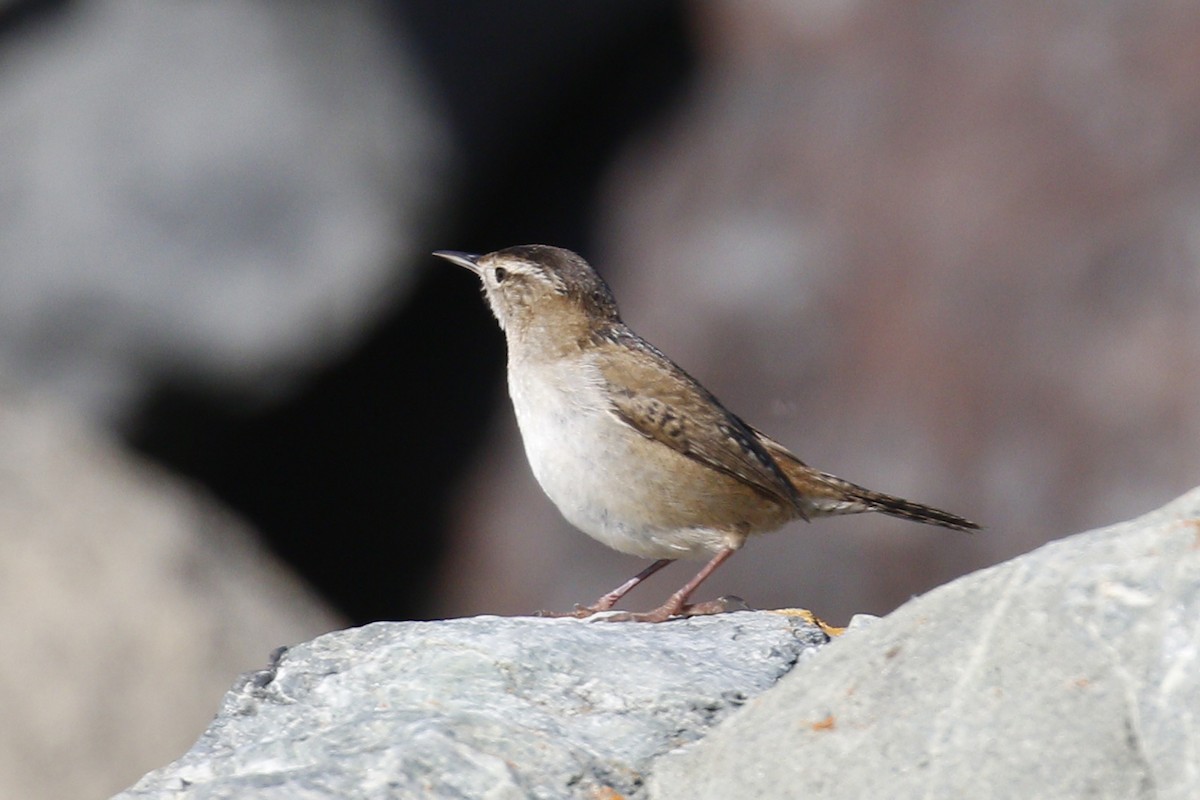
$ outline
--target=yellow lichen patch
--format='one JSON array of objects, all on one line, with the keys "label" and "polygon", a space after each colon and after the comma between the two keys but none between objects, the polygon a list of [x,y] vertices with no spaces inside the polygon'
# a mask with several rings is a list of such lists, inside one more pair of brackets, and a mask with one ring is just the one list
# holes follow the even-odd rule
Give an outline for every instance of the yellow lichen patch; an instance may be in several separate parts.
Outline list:
[{"label": "yellow lichen patch", "polygon": [[592,790],[589,794],[591,800],[625,800],[625,796],[610,787],[601,787]]},{"label": "yellow lichen patch", "polygon": [[791,617],[797,617],[817,626],[830,637],[836,637],[841,635],[845,632],[846,628],[833,626],[818,617],[812,612],[806,609],[792,608],[786,609],[776,609],[772,612]]},{"label": "yellow lichen patch", "polygon": [[836,719],[831,713],[823,719],[817,722],[811,723],[811,728],[815,731],[824,731],[833,730],[836,726]]}]

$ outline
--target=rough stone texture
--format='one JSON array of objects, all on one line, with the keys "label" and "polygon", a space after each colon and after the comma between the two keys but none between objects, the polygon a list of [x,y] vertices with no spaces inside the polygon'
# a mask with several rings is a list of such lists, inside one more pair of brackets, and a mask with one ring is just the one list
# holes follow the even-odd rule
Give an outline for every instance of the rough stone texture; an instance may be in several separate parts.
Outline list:
[{"label": "rough stone texture", "polygon": [[1194,798],[1200,796],[1200,493],[1200,488],[1138,520],[1054,542],[1032,553],[937,589],[823,650],[699,744],[656,762],[649,793],[657,800],[708,798],[1077,798]]},{"label": "rough stone texture", "polygon": [[1131,522],[1064,539],[929,593],[882,619],[861,616],[844,636],[817,651],[824,634],[791,616],[771,612],[741,613],[650,626],[489,617],[422,623],[381,623],[324,636],[286,651],[271,669],[246,676],[227,696],[217,719],[188,755],[149,775],[119,798],[234,798],[517,797],[829,798],[1195,798],[1200,785],[1200,488],[1162,509]]},{"label": "rough stone texture", "polygon": [[150,774],[119,798],[334,798],[401,797],[446,798],[608,798],[640,795],[643,779],[655,756],[698,738],[751,697],[772,686],[807,650],[825,642],[824,633],[795,617],[759,611],[649,626],[557,619],[479,617],[441,622],[378,623],[325,636],[288,650],[271,669],[247,676],[226,698],[217,720],[191,751],[176,763]]},{"label": "rough stone texture", "polygon": [[56,404],[0,391],[0,797],[30,800],[103,797],[121,789],[147,770],[181,754],[204,727],[234,676],[260,664],[264,651],[345,625],[278,563],[255,546],[249,529],[201,492],[124,453],[119,446]]}]

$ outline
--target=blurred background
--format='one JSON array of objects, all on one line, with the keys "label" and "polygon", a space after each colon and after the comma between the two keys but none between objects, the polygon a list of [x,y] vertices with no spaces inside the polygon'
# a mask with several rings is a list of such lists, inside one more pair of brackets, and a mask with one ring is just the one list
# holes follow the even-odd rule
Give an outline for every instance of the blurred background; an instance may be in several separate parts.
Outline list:
[{"label": "blurred background", "polygon": [[[570,608],[593,599],[645,566],[570,529],[540,492],[525,463],[503,385],[504,343],[470,276],[428,256],[436,247],[480,252],[534,241],[578,249],[609,279],[631,326],[677,360],[736,412],[827,472],[979,520],[988,530],[971,537],[871,515],[821,521],[755,540],[706,584],[703,595],[738,594],[755,607],[803,606],[838,624],[855,612],[885,613],[915,594],[1058,537],[1136,516],[1197,485],[1200,464],[1200,7],[1187,3],[886,0],[515,2],[8,2],[0,5],[0,677],[0,795],[26,798],[105,797],[182,753],[202,730],[239,672],[263,667],[272,648],[364,621]],[[690,577],[695,565],[675,565],[632,594],[627,605],[649,609]]]}]

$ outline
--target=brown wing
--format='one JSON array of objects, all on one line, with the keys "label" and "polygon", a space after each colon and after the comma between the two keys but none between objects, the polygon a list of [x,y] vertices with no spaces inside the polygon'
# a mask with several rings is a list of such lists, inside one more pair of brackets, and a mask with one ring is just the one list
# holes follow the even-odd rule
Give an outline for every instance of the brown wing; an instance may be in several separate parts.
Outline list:
[{"label": "brown wing", "polygon": [[607,347],[600,348],[599,366],[608,386],[613,414],[644,436],[659,442],[696,461],[746,484],[765,497],[797,510],[801,510],[801,501],[790,481],[746,424],[727,410],[705,389],[672,361],[627,329],[609,333],[609,338],[619,346],[610,351]]}]

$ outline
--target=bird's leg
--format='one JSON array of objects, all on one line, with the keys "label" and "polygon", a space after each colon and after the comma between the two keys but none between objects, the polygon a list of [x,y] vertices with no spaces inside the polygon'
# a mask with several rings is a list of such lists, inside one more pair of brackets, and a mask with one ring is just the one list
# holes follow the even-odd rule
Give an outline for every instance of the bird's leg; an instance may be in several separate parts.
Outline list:
[{"label": "bird's leg", "polygon": [[583,611],[589,614],[609,610],[625,595],[639,584],[671,563],[674,559],[659,559],[620,586],[602,596],[590,607],[577,607],[576,612]]},{"label": "bird's leg", "polygon": [[639,613],[622,613],[607,617],[606,621],[661,622],[676,616],[692,616],[719,613],[726,610],[726,604],[720,600],[691,605],[687,602],[691,595],[699,586],[709,576],[736,551],[730,547],[718,553],[689,581],[680,589],[670,596],[662,606],[649,612]]},{"label": "bird's leg", "polygon": [[577,605],[574,611],[565,613],[558,613],[542,611],[538,612],[537,616],[548,617],[559,617],[568,616],[582,618],[611,609],[622,597],[642,582],[671,563],[673,559],[659,559],[621,585],[602,596],[593,604],[589,606]]}]

